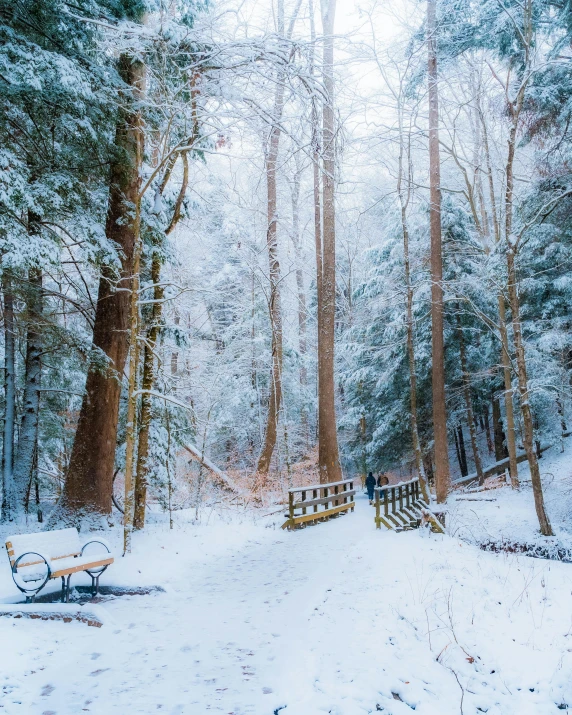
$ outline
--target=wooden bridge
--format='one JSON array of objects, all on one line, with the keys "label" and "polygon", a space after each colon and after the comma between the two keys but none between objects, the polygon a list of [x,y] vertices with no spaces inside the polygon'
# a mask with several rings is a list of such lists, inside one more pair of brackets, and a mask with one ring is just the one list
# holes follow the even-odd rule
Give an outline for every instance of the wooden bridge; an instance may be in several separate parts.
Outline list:
[{"label": "wooden bridge", "polygon": [[282,525],[283,529],[292,529],[307,523],[325,520],[345,513],[349,510],[354,511],[354,479],[349,479],[334,483],[321,484],[289,489],[289,511],[286,522]]},{"label": "wooden bridge", "polygon": [[375,488],[375,520],[376,528],[380,529],[382,525],[389,529],[400,531],[418,528],[423,522],[429,523],[433,531],[444,533],[443,527],[436,517],[429,510],[429,506],[423,498],[420,488],[419,479],[415,478],[411,480],[394,485],[379,487]]}]

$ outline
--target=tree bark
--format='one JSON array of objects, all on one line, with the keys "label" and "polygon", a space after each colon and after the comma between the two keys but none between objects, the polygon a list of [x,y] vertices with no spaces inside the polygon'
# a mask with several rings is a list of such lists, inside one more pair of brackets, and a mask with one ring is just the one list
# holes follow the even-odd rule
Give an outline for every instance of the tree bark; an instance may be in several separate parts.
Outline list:
[{"label": "tree bark", "polygon": [[135,488],[134,525],[134,530],[140,530],[144,528],[145,522],[146,500],[148,481],[149,434],[152,417],[152,397],[149,391],[153,389],[155,381],[155,360],[154,351],[160,331],[162,311],[162,302],[164,295],[164,288],[160,285],[161,261],[159,254],[155,251],[152,256],[151,279],[154,285],[153,292],[153,303],[151,321],[147,334],[144,349],[140,419],[140,428],[138,437],[137,464]]},{"label": "tree bark", "polygon": [[[410,385],[410,408],[411,436],[415,462],[423,496],[426,502],[431,501],[424,468],[418,430],[417,401],[417,387],[415,353],[413,303],[414,296],[411,275],[409,244],[409,229],[407,219],[407,211],[410,195],[410,184],[408,180],[407,191],[403,191],[404,161],[404,137],[403,116],[400,96],[399,101],[398,116],[400,140],[397,189],[400,204],[404,254],[404,265],[406,297],[406,317],[407,345]],[[407,149],[407,164],[409,172],[411,162],[410,151],[410,143],[408,140]]]},{"label": "tree bark", "polygon": [[[134,508],[133,529],[138,530],[144,529],[148,480],[149,431],[152,419],[152,397],[149,391],[153,389],[155,381],[155,360],[154,351],[159,334],[162,317],[162,303],[164,296],[164,287],[160,285],[161,275],[161,258],[158,251],[154,249],[151,259],[151,278],[153,286],[153,302],[151,320],[147,333],[144,348],[141,407],[140,411],[136,469],[134,493]],[[175,205],[172,218],[165,232],[166,237],[174,230],[182,215],[181,210],[188,186],[189,175],[188,152],[184,150],[181,154],[183,166],[183,179]],[[171,175],[174,161],[167,166],[158,193],[163,194]],[[194,94],[195,110],[195,126],[193,134],[189,139],[189,146],[197,140],[199,130],[196,115],[196,99]],[[177,373],[173,369],[173,353],[171,357],[171,372]],[[179,315],[174,319],[179,322]]]},{"label": "tree bark", "polygon": [[336,160],[335,143],[334,90],[334,40],[333,36],[336,6],[336,0],[322,0],[321,9],[324,39],[323,44],[323,80],[325,92],[322,119],[322,202],[321,291],[321,309],[318,314],[319,351],[320,355],[318,363],[319,373],[318,383],[319,421],[319,470],[321,483],[341,481],[342,477],[338,448],[335,403],[334,354],[336,295],[335,238],[335,164]]},{"label": "tree bark", "polygon": [[463,429],[460,422],[457,427],[458,443],[459,447],[459,460],[462,476],[468,476],[468,466],[465,445]]},{"label": "tree bark", "polygon": [[435,451],[435,478],[437,503],[446,502],[451,484],[449,466],[447,436],[447,419],[445,389],[444,344],[444,309],[442,280],[443,275],[441,216],[440,159],[438,126],[439,122],[436,20],[436,0],[428,0],[427,5],[428,86],[429,98],[429,149],[430,171],[430,223],[431,245],[431,307],[432,329],[432,378],[433,420]]},{"label": "tree bark", "polygon": [[[516,446],[516,440],[512,383],[512,373],[507,330],[505,300],[503,293],[499,291],[497,298],[498,305],[501,346],[501,361],[505,391],[504,398],[507,427],[506,441],[509,459],[509,471],[512,488],[519,488]],[[478,112],[482,129],[483,146],[487,169],[487,173],[495,242],[499,246],[501,239],[501,228],[497,210],[493,174],[488,139],[488,132],[484,115],[480,103],[480,94],[477,98]]]},{"label": "tree bark", "polygon": [[471,395],[470,391],[471,387],[470,378],[467,365],[466,352],[463,331],[459,315],[457,312],[457,324],[459,339],[460,358],[462,374],[464,399],[470,435],[472,451],[475,464],[475,468],[480,485],[484,484],[484,478],[480,453],[477,441],[476,428]]},{"label": "tree bark", "polygon": [[512,316],[513,336],[516,355],[519,392],[521,408],[523,419],[523,442],[530,470],[535,506],[541,533],[545,536],[553,536],[553,531],[545,507],[537,455],[534,448],[534,438],[533,419],[531,410],[523,339],[520,316],[520,306],[517,288],[517,278],[514,253],[509,245],[507,252],[508,284],[509,297]]},{"label": "tree bark", "polygon": [[490,424],[488,408],[485,404],[485,410],[483,414],[484,420],[484,429],[486,437],[487,447],[489,453],[491,456],[494,452],[493,443],[491,437]]},{"label": "tree bark", "polygon": [[493,397],[492,402],[493,429],[494,439],[494,445],[495,461],[499,461],[508,457],[508,452],[506,446],[506,437],[502,421],[501,413],[500,402],[497,398]]},{"label": "tree bark", "polygon": [[506,442],[509,459],[509,471],[511,482],[512,489],[518,489],[520,485],[518,476],[518,472],[516,446],[516,438],[513,397],[511,361],[509,353],[509,349],[504,295],[500,292],[498,296],[499,314],[499,320],[501,340],[501,362],[502,362],[505,398],[506,428]]},{"label": "tree bark", "polygon": [[277,201],[276,168],[281,130],[280,124],[284,100],[284,85],[283,78],[280,74],[274,104],[273,124],[270,130],[266,162],[267,206],[267,235],[266,240],[268,253],[270,286],[269,309],[271,328],[271,348],[272,362],[269,401],[264,441],[256,470],[264,475],[268,473],[277,437],[277,429],[282,393],[283,335],[280,296],[280,286],[281,274],[278,254],[277,231]]},{"label": "tree bark", "polygon": [[[506,178],[505,199],[505,236],[508,286],[508,295],[512,316],[513,338],[516,356],[518,385],[523,423],[523,440],[530,471],[536,511],[541,533],[546,536],[554,535],[545,507],[537,455],[534,448],[534,426],[530,403],[525,353],[520,314],[520,301],[518,291],[518,278],[516,266],[516,253],[519,243],[512,234],[513,212],[514,166],[518,129],[525,98],[526,82],[521,81],[514,101],[507,98],[507,107],[511,122],[508,143],[508,149],[505,173]],[[525,47],[523,61],[526,71],[530,69],[533,40],[532,3],[528,2],[522,7],[524,30],[523,40]]]},{"label": "tree bark", "polygon": [[[23,400],[23,413],[20,426],[18,443],[14,461],[13,474],[16,508],[19,510],[23,509],[27,491],[33,476],[35,456],[37,450],[39,419],[41,381],[42,327],[43,298],[42,293],[42,271],[37,268],[30,268],[28,272],[28,280],[26,288],[27,321],[25,371],[25,380]],[[29,233],[36,232],[31,227]]]},{"label": "tree bark", "polygon": [[295,154],[296,170],[291,187],[292,209],[292,240],[294,248],[296,264],[296,278],[298,303],[299,359],[300,357],[299,378],[302,395],[301,424],[303,439],[306,451],[309,449],[309,435],[308,412],[306,403],[307,373],[306,359],[307,349],[307,319],[306,298],[304,282],[302,250],[300,238],[299,217],[299,203],[301,176],[302,170],[299,164],[299,155]]},{"label": "tree bark", "polygon": [[459,444],[457,428],[455,427],[453,431],[454,441],[456,454],[461,474],[461,476],[465,476],[463,466],[463,464],[459,448]]},{"label": "tree bark", "polygon": [[[271,355],[272,363],[270,381],[269,401],[264,439],[256,470],[263,475],[268,473],[277,438],[277,429],[282,397],[283,333],[280,294],[281,273],[278,253],[277,230],[277,181],[276,172],[281,130],[281,122],[284,105],[285,79],[283,71],[278,69],[276,79],[276,88],[272,118],[267,144],[265,161],[267,198],[267,229],[266,240],[269,264],[270,293],[269,298],[269,312],[271,327]],[[277,30],[280,37],[284,37],[284,0],[278,0],[277,15]]]},{"label": "tree bark", "polygon": [[[104,266],[100,280],[94,327],[93,342],[95,358],[90,365],[77,429],[62,496],[54,517],[58,521],[77,522],[92,515],[109,515],[111,511],[111,497],[117,433],[119,403],[123,374],[129,346],[130,287],[137,234],[136,207],[139,201],[140,177],[138,164],[139,112],[135,105],[143,93],[144,68],[141,62],[124,54],[119,57],[118,68],[122,79],[131,89],[125,96],[118,118],[115,141],[117,152],[111,167],[109,200],[106,227],[107,238],[119,246],[121,266],[117,277],[111,266]],[[106,357],[107,365],[98,364],[98,353]]]},{"label": "tree bark", "polygon": [[11,521],[15,515],[15,508],[13,474],[13,463],[14,435],[16,414],[15,371],[15,336],[14,313],[14,299],[10,273],[4,270],[2,274],[2,286],[4,301],[4,363],[5,367],[4,384],[5,407],[3,435],[2,484],[2,521]]}]

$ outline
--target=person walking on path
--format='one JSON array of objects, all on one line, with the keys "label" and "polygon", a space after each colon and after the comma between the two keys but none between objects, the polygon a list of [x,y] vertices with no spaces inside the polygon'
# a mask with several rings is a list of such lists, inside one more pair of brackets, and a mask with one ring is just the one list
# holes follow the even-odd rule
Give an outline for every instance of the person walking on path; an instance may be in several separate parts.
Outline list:
[{"label": "person walking on path", "polygon": [[[389,485],[389,480],[385,473],[381,472],[380,473],[377,479],[377,487],[381,488],[386,486]],[[384,492],[380,492],[380,499],[384,500]]]},{"label": "person walking on path", "polygon": [[376,484],[376,480],[372,472],[369,472],[365,482],[369,500],[371,505],[373,502],[374,495],[374,491]]},{"label": "person walking on path", "polygon": [[389,480],[387,476],[382,472],[380,472],[380,473],[377,480],[377,486],[380,487],[386,486],[389,484]]}]

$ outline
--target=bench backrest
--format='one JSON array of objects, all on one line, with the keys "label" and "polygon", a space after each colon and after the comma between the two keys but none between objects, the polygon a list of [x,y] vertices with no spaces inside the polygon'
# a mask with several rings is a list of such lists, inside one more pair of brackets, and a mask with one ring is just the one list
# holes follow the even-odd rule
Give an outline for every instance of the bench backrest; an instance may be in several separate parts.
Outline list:
[{"label": "bench backrest", "polygon": [[[6,543],[9,558],[12,565],[21,554],[34,551],[47,556],[52,560],[79,555],[82,551],[78,531],[74,528],[65,529],[11,536],[7,538]],[[25,566],[38,563],[38,557],[31,554],[29,558],[21,560],[18,566]]]}]

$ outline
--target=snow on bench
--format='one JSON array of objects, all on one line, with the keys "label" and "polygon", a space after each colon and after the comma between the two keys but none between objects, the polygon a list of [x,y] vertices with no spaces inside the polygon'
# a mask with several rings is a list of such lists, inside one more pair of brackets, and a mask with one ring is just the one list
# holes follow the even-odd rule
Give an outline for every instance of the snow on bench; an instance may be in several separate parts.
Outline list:
[{"label": "snow on bench", "polygon": [[[355,491],[353,486],[354,480],[348,479],[339,482],[315,485],[289,489],[289,511],[287,520],[281,527],[290,530],[301,524],[314,521],[325,520],[354,509],[354,499]],[[296,502],[296,494],[301,495]],[[324,506],[320,511],[319,506]]]},{"label": "snow on bench", "polygon": [[20,591],[25,594],[27,602],[33,602],[36,596],[51,579],[62,578],[62,601],[69,602],[71,574],[86,571],[92,579],[92,594],[96,595],[99,588],[99,579],[101,575],[114,560],[109,546],[105,540],[98,537],[92,538],[81,544],[77,528],[66,529],[11,536],[5,542],[14,582]]}]

